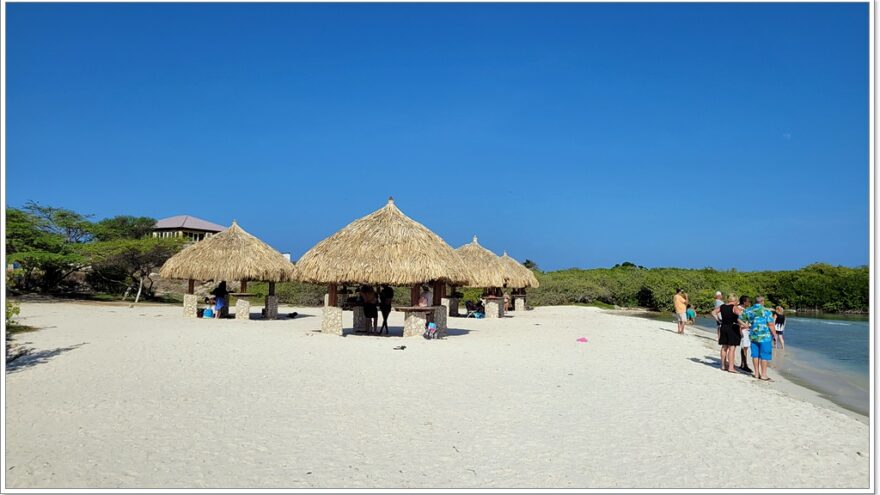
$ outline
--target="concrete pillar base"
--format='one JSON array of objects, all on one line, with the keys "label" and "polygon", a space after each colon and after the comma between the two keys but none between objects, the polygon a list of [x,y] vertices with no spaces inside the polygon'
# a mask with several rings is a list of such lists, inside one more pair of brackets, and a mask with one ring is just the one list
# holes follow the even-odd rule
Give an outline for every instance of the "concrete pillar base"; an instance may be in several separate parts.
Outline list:
[{"label": "concrete pillar base", "polygon": [[427,321],[426,314],[422,312],[410,312],[406,313],[404,329],[404,337],[420,336],[424,334]]},{"label": "concrete pillar base", "polygon": [[366,331],[367,325],[367,320],[364,313],[363,307],[359,306],[352,307],[353,317],[353,328],[355,332],[362,332]]},{"label": "concrete pillar base", "polygon": [[341,308],[326,306],[323,309],[323,316],[321,324],[321,332],[343,336],[343,328],[342,317],[343,313]]},{"label": "concrete pillar base", "polygon": [[526,310],[526,301],[525,296],[514,296],[514,310],[518,312],[522,312]]},{"label": "concrete pillar base", "polygon": [[243,298],[238,298],[236,302],[235,311],[235,319],[240,320],[250,320],[250,309],[251,305],[249,301]]},{"label": "concrete pillar base", "polygon": [[278,315],[278,297],[273,295],[267,295],[265,299],[265,319],[277,319]]},{"label": "concrete pillar base", "polygon": [[183,299],[183,316],[187,318],[197,318],[198,298],[195,294],[184,294]]},{"label": "concrete pillar base", "polygon": [[486,319],[503,318],[504,315],[503,298],[484,298],[485,315]]},{"label": "concrete pillar base", "polygon": [[451,297],[441,298],[441,305],[448,307],[447,315],[451,317],[455,317],[459,316],[459,299]]},{"label": "concrete pillar base", "polygon": [[446,306],[441,305],[435,307],[434,318],[434,322],[437,326],[437,330],[441,336],[445,336],[447,333],[447,311],[448,311]]}]

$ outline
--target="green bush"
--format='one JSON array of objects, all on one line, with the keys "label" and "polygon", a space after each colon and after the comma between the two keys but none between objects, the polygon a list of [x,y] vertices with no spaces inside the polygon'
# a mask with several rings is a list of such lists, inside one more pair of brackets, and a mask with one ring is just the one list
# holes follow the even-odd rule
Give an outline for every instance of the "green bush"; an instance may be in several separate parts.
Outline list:
[{"label": "green bush", "polygon": [[20,313],[20,306],[16,303],[7,298],[5,302],[5,324],[7,329],[11,326],[15,324],[15,319]]}]

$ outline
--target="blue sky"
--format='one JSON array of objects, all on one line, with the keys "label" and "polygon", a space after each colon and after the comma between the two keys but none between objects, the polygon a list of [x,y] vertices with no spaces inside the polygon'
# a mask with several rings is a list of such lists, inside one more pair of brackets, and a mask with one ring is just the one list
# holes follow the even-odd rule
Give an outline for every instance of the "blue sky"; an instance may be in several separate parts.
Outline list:
[{"label": "blue sky", "polygon": [[488,249],[538,261],[543,269],[608,266],[627,260],[647,266],[788,269],[819,261],[855,266],[868,263],[868,55],[868,4],[375,4],[213,4],[7,4],[7,205],[19,206],[30,200],[105,217],[122,214],[162,217],[186,213],[227,225],[234,217],[246,229],[295,258],[332,232],[383,205],[391,194],[403,211],[458,247],[477,234]]}]

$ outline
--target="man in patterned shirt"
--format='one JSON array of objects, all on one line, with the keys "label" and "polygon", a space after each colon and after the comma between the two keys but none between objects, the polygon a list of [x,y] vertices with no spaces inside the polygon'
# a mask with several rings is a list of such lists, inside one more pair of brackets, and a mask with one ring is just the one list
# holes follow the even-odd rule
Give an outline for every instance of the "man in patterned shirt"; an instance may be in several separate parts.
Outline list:
[{"label": "man in patterned shirt", "polygon": [[764,296],[757,296],[754,305],[744,310],[739,319],[750,327],[751,352],[754,368],[754,377],[766,381],[771,381],[767,375],[767,363],[772,360],[773,340],[776,336],[775,324],[775,314],[770,310],[764,307]]}]

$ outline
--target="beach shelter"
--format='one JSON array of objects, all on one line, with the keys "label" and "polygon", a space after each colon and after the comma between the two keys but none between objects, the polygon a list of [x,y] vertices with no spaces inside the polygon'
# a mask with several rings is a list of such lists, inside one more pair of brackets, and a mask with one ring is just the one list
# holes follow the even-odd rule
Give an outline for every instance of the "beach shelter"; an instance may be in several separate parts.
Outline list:
[{"label": "beach shelter", "polygon": [[197,299],[194,293],[194,284],[196,280],[231,281],[241,281],[241,292],[237,293],[236,318],[249,319],[250,305],[246,291],[248,281],[269,281],[269,295],[265,296],[266,318],[274,319],[277,315],[277,297],[275,293],[275,282],[295,280],[295,266],[280,253],[261,240],[247,232],[234,221],[228,229],[188,246],[167,260],[158,273],[164,278],[183,279],[188,280],[188,289],[184,299],[184,314],[188,317],[196,317]]},{"label": "beach shelter", "polygon": [[526,306],[525,301],[526,295],[525,288],[537,288],[540,284],[532,271],[508,255],[506,251],[499,258],[504,268],[505,285],[512,290],[513,307],[515,311],[524,311]]},{"label": "beach shelter", "polygon": [[505,268],[498,256],[479,244],[477,236],[474,235],[472,242],[459,247],[456,251],[463,261],[468,272],[471,276],[466,283],[466,287],[478,287],[486,289],[484,297],[486,318],[498,318],[503,317],[504,307],[500,289],[505,286]]},{"label": "beach shelter", "polygon": [[[405,215],[395,204],[393,198],[389,198],[388,203],[378,210],[351,223],[307,251],[297,262],[297,278],[303,282],[328,284],[328,292],[325,303],[322,331],[342,335],[342,314],[337,295],[337,285],[357,284],[405,286],[411,288],[409,306],[400,306],[395,309],[405,312],[404,336],[423,334],[428,311],[433,313],[438,327],[445,327],[446,311],[441,304],[446,283],[461,283],[470,278],[461,259],[443,239],[423,225]],[[423,283],[434,286],[433,305],[429,308],[416,308]]]}]

